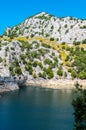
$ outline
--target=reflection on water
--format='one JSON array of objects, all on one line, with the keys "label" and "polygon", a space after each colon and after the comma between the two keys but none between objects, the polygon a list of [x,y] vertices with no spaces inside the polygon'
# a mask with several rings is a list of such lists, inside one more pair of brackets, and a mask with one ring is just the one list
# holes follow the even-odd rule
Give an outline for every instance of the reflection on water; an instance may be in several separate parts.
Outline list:
[{"label": "reflection on water", "polygon": [[15,92],[8,93],[0,98],[0,130],[72,130],[73,126],[73,117],[72,112],[73,114],[73,109],[71,103],[72,100],[74,95],[73,91],[69,90],[57,90],[47,89],[36,87],[27,87]]}]

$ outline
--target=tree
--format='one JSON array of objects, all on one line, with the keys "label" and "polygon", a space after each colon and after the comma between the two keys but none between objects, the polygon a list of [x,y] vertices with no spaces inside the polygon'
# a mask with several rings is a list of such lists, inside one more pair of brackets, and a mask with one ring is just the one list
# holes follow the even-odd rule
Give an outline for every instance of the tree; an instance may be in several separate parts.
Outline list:
[{"label": "tree", "polygon": [[3,61],[1,57],[0,58],[0,63]]},{"label": "tree", "polygon": [[37,67],[38,63],[38,61],[34,61],[33,66],[33,67]]},{"label": "tree", "polygon": [[71,75],[73,79],[76,78],[77,75],[75,70],[72,70],[71,73]]},{"label": "tree", "polygon": [[71,58],[70,57],[68,54],[65,60],[66,61],[67,61]]},{"label": "tree", "polygon": [[22,73],[21,69],[18,65],[15,69],[15,73],[19,75],[23,74]]},{"label": "tree", "polygon": [[73,45],[80,45],[80,41],[75,41],[74,40]]},{"label": "tree", "polygon": [[26,66],[25,67],[26,71],[28,71],[30,75],[32,75],[33,69],[31,65],[29,64]]},{"label": "tree", "polygon": [[82,71],[79,73],[79,78],[82,79],[86,79],[86,72]]},{"label": "tree", "polygon": [[54,74],[52,70],[48,73],[48,79],[50,79],[54,77]]},{"label": "tree", "polygon": [[78,92],[76,97],[77,98],[73,99],[72,103],[74,110],[74,117],[75,121],[74,126],[74,130],[86,130],[86,90],[82,90],[80,86],[78,84],[78,91],[76,92]]},{"label": "tree", "polygon": [[62,68],[59,68],[57,72],[58,75],[60,76],[64,75],[63,74]]},{"label": "tree", "polygon": [[85,38],[82,42],[82,44],[86,44],[86,40]]},{"label": "tree", "polygon": [[43,72],[42,77],[42,78],[46,79],[46,72]]},{"label": "tree", "polygon": [[34,34],[31,34],[31,38],[34,37]]},{"label": "tree", "polygon": [[45,72],[49,80],[50,79],[54,77],[54,72],[53,74],[52,68],[48,67],[50,68],[44,68],[44,72]]},{"label": "tree", "polygon": [[54,41],[54,38],[50,38],[50,41]]},{"label": "tree", "polygon": [[9,68],[9,71],[13,71],[13,67],[11,65]]}]

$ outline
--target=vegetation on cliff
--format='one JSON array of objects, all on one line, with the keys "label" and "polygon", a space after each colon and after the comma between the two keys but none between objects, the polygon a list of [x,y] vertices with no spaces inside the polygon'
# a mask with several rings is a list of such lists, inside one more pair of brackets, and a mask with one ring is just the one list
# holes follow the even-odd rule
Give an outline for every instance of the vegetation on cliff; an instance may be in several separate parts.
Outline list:
[{"label": "vegetation on cliff", "polygon": [[3,68],[8,68],[9,72],[9,74],[14,75],[18,75],[25,74],[33,78],[43,78],[47,79],[56,78],[75,78],[86,79],[86,48],[85,44],[80,43],[79,45],[72,45],[72,46],[65,43],[59,44],[61,43],[57,43],[54,39],[54,41],[52,41],[46,38],[40,37],[29,38],[25,37],[19,37],[11,39],[8,37],[4,37],[4,36],[0,39],[1,43],[1,48],[0,52],[1,54],[0,61],[0,65],[3,66],[5,67]]},{"label": "vegetation on cliff", "polygon": [[74,78],[86,79],[86,39],[85,34],[84,32],[86,28],[85,29],[86,20],[80,20],[69,17],[63,18],[57,18],[44,12],[41,13],[27,19],[22,23],[12,28],[8,28],[5,32],[3,36],[0,37],[0,75],[22,75],[22,74],[26,75],[30,78],[40,78],[49,79],[54,78],[56,79],[61,78],[76,79]]},{"label": "vegetation on cliff", "polygon": [[86,130],[86,90],[83,90],[79,87],[78,89],[77,96],[73,101],[72,103],[74,108],[74,117],[75,121],[74,126],[74,130]]}]

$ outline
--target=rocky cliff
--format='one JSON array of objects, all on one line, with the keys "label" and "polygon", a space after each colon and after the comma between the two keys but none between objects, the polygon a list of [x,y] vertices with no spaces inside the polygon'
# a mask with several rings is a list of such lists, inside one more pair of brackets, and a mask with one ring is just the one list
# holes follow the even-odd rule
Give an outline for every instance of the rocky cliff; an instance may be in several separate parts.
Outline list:
[{"label": "rocky cliff", "polygon": [[5,34],[5,35],[10,36],[25,36],[30,37],[37,36],[41,36],[49,38],[54,38],[58,41],[57,42],[63,43],[61,42],[72,43],[76,41],[81,41],[85,39],[86,39],[86,20],[83,20],[71,17],[58,18],[52,15],[48,14],[44,12],[43,12],[41,13],[40,13],[31,17],[30,17],[20,24],[11,28],[7,28]]},{"label": "rocky cliff", "polygon": [[28,76],[29,79],[38,79],[36,78],[43,79],[52,79],[67,78],[65,79],[77,78],[86,79],[86,20],[82,20],[70,17],[61,18],[57,18],[44,12],[40,13],[27,19],[22,23],[18,25],[11,28],[7,28],[3,36],[0,37],[0,75],[3,76],[16,75],[18,76],[23,74],[24,75]]}]

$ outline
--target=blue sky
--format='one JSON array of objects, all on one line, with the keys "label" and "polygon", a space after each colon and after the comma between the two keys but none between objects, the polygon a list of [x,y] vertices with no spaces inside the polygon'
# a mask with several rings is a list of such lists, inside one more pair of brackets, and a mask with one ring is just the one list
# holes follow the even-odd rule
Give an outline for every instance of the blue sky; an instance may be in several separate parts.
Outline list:
[{"label": "blue sky", "polygon": [[83,18],[86,19],[86,0],[0,0],[0,34],[4,32],[5,28],[14,26],[15,25],[20,23],[28,17],[32,15],[36,14],[40,12],[47,12],[54,15],[58,17],[71,16],[79,18]]}]

